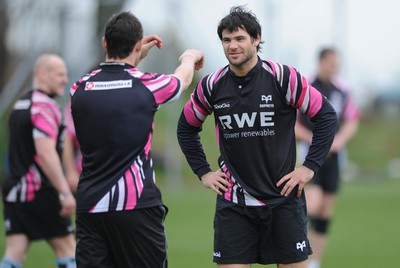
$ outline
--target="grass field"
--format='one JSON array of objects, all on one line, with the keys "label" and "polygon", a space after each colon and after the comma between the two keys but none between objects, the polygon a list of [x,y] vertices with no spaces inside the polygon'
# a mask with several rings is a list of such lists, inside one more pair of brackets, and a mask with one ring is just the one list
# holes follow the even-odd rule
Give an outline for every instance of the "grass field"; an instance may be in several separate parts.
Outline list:
[{"label": "grass field", "polygon": [[[400,233],[400,179],[390,178],[386,171],[386,165],[389,160],[400,156],[400,140],[398,136],[400,129],[400,119],[391,120],[382,119],[364,120],[357,135],[349,146],[349,157],[357,167],[356,172],[352,176],[352,180],[343,182],[338,200],[332,225],[330,239],[326,255],[323,261],[323,268],[329,268],[355,267],[366,268],[399,267],[400,259],[399,249]],[[183,168],[184,177],[179,190],[173,190],[161,175],[158,176],[159,185],[163,193],[164,202],[170,209],[166,221],[166,227],[169,246],[169,268],[199,268],[216,267],[212,262],[213,228],[212,230],[215,199],[214,194],[209,190],[204,188],[198,180],[188,170],[188,166],[184,163]],[[38,242],[33,244],[26,261],[24,268],[46,268],[55,267],[55,258],[49,247],[43,242]],[[211,127],[205,126],[206,137],[204,141],[208,148],[215,147],[214,135]],[[0,254],[4,253],[4,235],[3,224],[0,224]],[[157,136],[157,127],[154,144],[165,143],[164,136]],[[174,113],[176,117],[170,118],[171,122],[176,122],[178,115]],[[265,266],[256,265],[252,267],[276,267],[273,265]],[[215,162],[216,156],[212,155],[209,160]],[[157,120],[165,120],[162,114]],[[157,174],[163,174],[161,169]],[[212,125],[211,119],[208,124]],[[216,151],[211,150],[211,154]],[[0,219],[2,223],[2,213]]]},{"label": "grass field", "polygon": [[[352,267],[368,268],[387,267],[397,267],[400,262],[399,246],[400,236],[400,180],[386,180],[344,182],[338,201],[329,244],[323,264],[325,268]],[[212,227],[215,197],[209,190],[205,189],[199,183],[178,192],[164,190],[164,201],[170,210],[166,220],[166,225],[169,248],[169,268],[197,268],[214,267],[212,260],[212,246],[213,242]],[[55,258],[49,247],[43,242],[33,243],[24,267],[29,268],[45,268],[55,267]],[[4,239],[2,227],[0,224],[0,241]],[[0,251],[3,252],[4,243],[0,242]],[[252,267],[275,267],[271,265],[267,266],[256,265]]]},{"label": "grass field", "polygon": [[[361,181],[344,183],[336,208],[335,216],[332,227],[332,234],[326,257],[323,263],[323,268],[354,267],[366,268],[389,267],[397,267],[400,260],[398,241],[400,241],[400,180],[387,180],[383,181],[371,181],[365,182]],[[165,202],[169,205],[171,212],[167,220],[167,231],[169,239],[169,250],[171,268],[191,267],[195,268],[214,267],[211,262],[212,250],[212,221],[214,206],[214,196],[200,186],[196,190],[190,189],[179,194],[165,193]],[[256,265],[253,267],[267,267],[260,265]]]}]

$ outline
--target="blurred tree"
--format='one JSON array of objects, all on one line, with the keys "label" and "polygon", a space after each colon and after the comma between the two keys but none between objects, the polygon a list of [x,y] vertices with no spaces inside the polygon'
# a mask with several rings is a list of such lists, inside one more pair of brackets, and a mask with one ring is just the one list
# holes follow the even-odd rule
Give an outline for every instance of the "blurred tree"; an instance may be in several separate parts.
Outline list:
[{"label": "blurred tree", "polygon": [[0,76],[0,92],[1,92],[4,86],[6,77],[5,68],[7,64],[7,56],[5,44],[5,36],[7,25],[6,11],[5,0],[0,0],[0,60],[2,68],[1,67]]}]

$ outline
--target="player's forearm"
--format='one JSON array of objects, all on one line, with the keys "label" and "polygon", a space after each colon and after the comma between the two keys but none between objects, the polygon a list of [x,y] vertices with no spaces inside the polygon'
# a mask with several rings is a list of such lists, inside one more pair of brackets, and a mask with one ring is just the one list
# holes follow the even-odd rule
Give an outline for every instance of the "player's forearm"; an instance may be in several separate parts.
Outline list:
[{"label": "player's forearm", "polygon": [[53,150],[49,150],[38,152],[39,161],[39,165],[45,174],[48,179],[60,194],[67,195],[71,193],[68,183],[63,173],[60,159],[54,148]]},{"label": "player's forearm", "polygon": [[181,59],[181,63],[176,69],[173,75],[175,76],[181,81],[182,85],[182,90],[186,90],[190,85],[193,79],[194,74],[194,70],[195,58],[189,55],[182,58]]},{"label": "player's forearm", "polygon": [[200,178],[205,174],[211,171],[211,168],[207,160],[204,152],[203,147],[200,141],[200,137],[198,133],[202,128],[195,128],[189,125],[185,118],[184,113],[182,113],[178,123],[177,135],[179,144],[191,168],[196,175]]},{"label": "player's forearm", "polygon": [[173,75],[180,79],[180,80],[182,84],[182,90],[186,90],[190,85],[192,82],[194,76],[194,72],[195,70],[199,70],[203,67],[204,63],[204,59],[203,54],[202,52],[196,49],[186,49],[179,58],[180,65],[177,67]]}]

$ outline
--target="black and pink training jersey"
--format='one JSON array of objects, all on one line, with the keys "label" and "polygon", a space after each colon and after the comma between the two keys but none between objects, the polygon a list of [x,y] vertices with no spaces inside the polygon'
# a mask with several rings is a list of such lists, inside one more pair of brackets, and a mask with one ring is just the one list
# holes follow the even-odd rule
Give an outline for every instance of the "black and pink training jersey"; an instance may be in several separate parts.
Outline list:
[{"label": "black and pink training jersey", "polygon": [[227,201],[249,206],[272,205],[285,201],[285,197],[281,195],[276,183],[285,175],[294,170],[296,161],[296,144],[294,130],[297,109],[309,116],[315,123],[313,144],[304,163],[310,169],[317,171],[324,161],[332,143],[337,123],[335,112],[326,99],[314,88],[308,84],[307,79],[292,67],[259,59],[258,64],[244,77],[238,77],[226,66],[206,76],[199,81],[190,99],[184,107],[178,125],[178,137],[179,143],[193,171],[200,177],[211,170],[200,142],[199,133],[203,123],[207,116],[214,112],[217,139],[221,155],[219,159],[219,165],[223,171],[229,175],[231,186],[224,197]]},{"label": "black and pink training jersey", "polygon": [[[318,77],[311,79],[312,83],[310,84],[314,87],[322,94],[326,97],[336,112],[339,124],[337,125],[339,130],[341,125],[344,121],[354,120],[360,118],[360,112],[356,104],[353,99],[349,88],[347,84],[340,78],[335,76],[331,81],[327,82],[322,81]],[[314,124],[308,118],[301,114],[299,114],[299,119],[302,124],[311,130]]]},{"label": "black and pink training jersey", "polygon": [[6,202],[30,202],[34,200],[37,192],[47,190],[55,191],[55,189],[45,175],[40,166],[39,160],[35,148],[34,139],[38,138],[47,137],[53,139],[56,143],[56,150],[61,158],[62,145],[65,125],[64,125],[62,113],[58,104],[53,98],[42,91],[34,89],[32,89],[16,101],[11,112],[9,119],[9,165],[10,171],[3,184],[3,197]]},{"label": "black and pink training jersey", "polygon": [[92,213],[128,210],[156,206],[162,204],[160,191],[155,184],[155,179],[151,154],[151,145],[153,129],[154,115],[160,105],[177,99],[181,92],[181,82],[174,76],[151,73],[144,73],[126,63],[114,62],[101,63],[99,68],[86,75],[73,85],[70,91],[71,95],[71,106],[73,119],[77,136],[83,157],[82,170],[77,191],[77,213]]}]

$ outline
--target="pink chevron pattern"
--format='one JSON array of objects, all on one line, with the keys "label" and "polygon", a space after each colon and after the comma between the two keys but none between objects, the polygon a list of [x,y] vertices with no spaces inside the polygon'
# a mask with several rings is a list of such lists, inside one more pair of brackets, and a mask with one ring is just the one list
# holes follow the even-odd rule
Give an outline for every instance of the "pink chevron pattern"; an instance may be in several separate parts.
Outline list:
[{"label": "pink chevron pattern", "polygon": [[[89,213],[93,213],[106,212],[114,209],[110,206],[116,202],[117,204],[115,210],[133,210],[136,206],[138,201],[142,194],[144,189],[144,182],[145,178],[143,168],[143,164],[139,155],[129,168],[125,172],[123,176],[118,180],[117,184],[113,186],[111,190],[106,193],[96,204],[90,211]],[[117,198],[116,191],[118,191],[118,199],[114,200]]]},{"label": "pink chevron pattern", "polygon": [[[303,113],[307,113],[310,117],[314,117],[321,108],[322,106],[322,97],[318,90],[308,84],[307,78],[303,76],[294,68],[287,65],[285,69],[283,65],[282,65],[270,60],[264,62],[263,67],[265,69],[275,76],[280,85],[283,86],[283,82],[286,76],[289,82],[286,91],[286,101],[295,108],[300,109]],[[299,90],[301,91],[298,98],[296,97]]]},{"label": "pink chevron pattern", "polygon": [[34,200],[35,196],[35,192],[41,189],[41,181],[42,179],[40,174],[35,165],[32,165],[29,169],[27,173],[22,177],[18,184],[13,187],[5,198],[6,201],[11,202],[15,202],[18,200],[22,202],[29,202]]},{"label": "pink chevron pattern", "polygon": [[56,141],[58,135],[59,127],[62,121],[62,114],[59,108],[57,103],[52,99],[43,93],[35,91],[32,96],[31,119],[33,124],[35,128],[44,133],[51,138]]},{"label": "pink chevron pattern", "polygon": [[70,89],[70,94],[72,97],[75,93],[75,92],[83,82],[87,81],[90,77],[94,76],[100,72],[101,72],[101,69],[96,69],[98,70],[94,70],[90,73],[80,79],[79,80],[79,81],[73,84]]},{"label": "pink chevron pattern", "polygon": [[154,73],[143,73],[138,70],[134,68],[125,70],[131,75],[136,78],[140,79],[144,86],[146,86],[153,94],[157,105],[174,101],[179,97],[182,91],[180,81],[176,77],[169,75],[161,75]]}]

